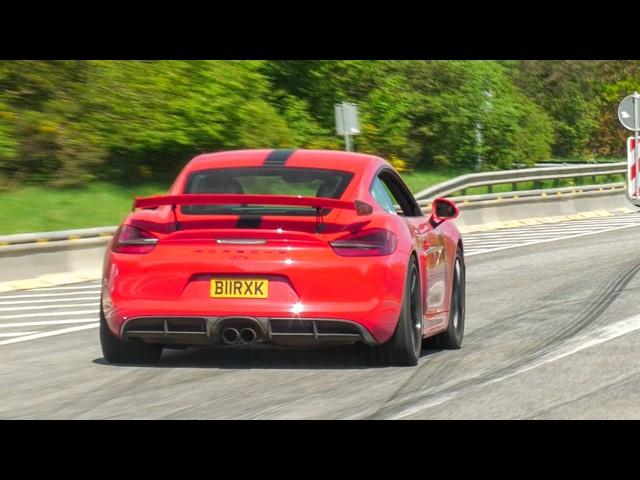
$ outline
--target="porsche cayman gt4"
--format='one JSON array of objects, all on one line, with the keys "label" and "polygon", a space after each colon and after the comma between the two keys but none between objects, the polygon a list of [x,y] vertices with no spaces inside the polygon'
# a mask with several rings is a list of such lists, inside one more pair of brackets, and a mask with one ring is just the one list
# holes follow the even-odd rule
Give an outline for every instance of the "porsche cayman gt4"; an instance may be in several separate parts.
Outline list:
[{"label": "porsche cayman gt4", "polygon": [[189,161],[166,195],[135,199],[133,212],[123,221],[109,244],[104,263],[100,318],[100,341],[106,361],[117,363],[141,363],[158,361],[163,349],[194,346],[268,344],[300,347],[328,344],[359,344],[387,364],[417,365],[423,341],[447,348],[460,348],[464,331],[465,271],[462,238],[452,220],[459,212],[450,200],[436,198],[426,216],[395,169],[383,158],[357,153],[310,150],[243,150],[200,155]]}]

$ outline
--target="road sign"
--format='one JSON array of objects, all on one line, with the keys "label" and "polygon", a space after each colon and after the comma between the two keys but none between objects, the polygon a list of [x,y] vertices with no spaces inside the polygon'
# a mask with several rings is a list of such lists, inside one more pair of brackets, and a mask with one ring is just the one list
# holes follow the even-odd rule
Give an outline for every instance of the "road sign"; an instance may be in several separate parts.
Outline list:
[{"label": "road sign", "polygon": [[636,183],[635,181],[636,173],[637,168],[635,168],[635,141],[634,137],[628,137],[627,142],[627,192],[629,197],[633,198],[637,196],[636,192],[634,191]]},{"label": "road sign", "polygon": [[352,103],[344,102],[340,104],[335,104],[336,130],[337,134],[345,136],[345,147],[347,151],[351,151],[351,147],[350,136],[360,134],[360,129],[357,105]]},{"label": "road sign", "polygon": [[633,148],[631,148],[631,142],[627,141],[628,160],[633,170],[628,172],[628,180],[627,195],[629,200],[635,205],[640,206],[640,166],[638,160],[638,149],[637,147],[640,143],[640,95],[637,91],[621,100],[618,110],[618,117],[623,126],[628,129],[634,131]]},{"label": "road sign", "polygon": [[619,120],[623,126],[629,130],[636,131],[636,125],[634,109],[634,95],[629,95],[622,100],[619,105],[618,112],[618,116]]},{"label": "road sign", "polygon": [[355,135],[360,134],[360,130],[357,105],[352,103],[343,102],[342,104],[335,104],[336,122],[336,130],[338,135]]}]

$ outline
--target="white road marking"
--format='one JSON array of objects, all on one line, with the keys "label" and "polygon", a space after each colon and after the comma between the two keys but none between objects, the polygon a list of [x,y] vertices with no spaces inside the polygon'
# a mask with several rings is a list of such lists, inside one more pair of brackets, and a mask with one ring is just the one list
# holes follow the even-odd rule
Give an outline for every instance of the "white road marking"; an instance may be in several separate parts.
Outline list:
[{"label": "white road marking", "polygon": [[463,240],[465,244],[465,251],[473,255],[485,250],[493,250],[497,247],[510,246],[514,245],[523,246],[537,240],[543,240],[547,239],[560,240],[564,238],[570,238],[576,235],[601,233],[614,230],[623,226],[629,226],[640,225],[640,215],[634,214],[625,214],[605,219],[601,218],[578,220],[567,220],[559,223],[524,226],[508,229],[463,234]]},{"label": "white road marking", "polygon": [[48,321],[21,322],[9,323],[0,323],[0,328],[18,328],[36,326],[63,325],[68,324],[77,324],[93,322],[97,321],[97,317],[87,319],[60,320]]},{"label": "white road marking", "polygon": [[581,222],[574,220],[567,220],[562,223],[538,225],[526,225],[503,229],[487,231],[478,231],[472,234],[477,235],[488,236],[497,234],[501,231],[514,230],[520,230],[532,232],[541,231],[561,231],[567,229],[586,229],[594,227],[595,228],[606,228],[618,226],[622,224],[635,223],[640,223],[640,216],[632,217],[628,215],[615,222],[589,221],[591,222]]},{"label": "white road marking", "polygon": [[16,337],[33,334],[38,332],[30,331],[28,332],[14,332],[4,333],[0,333],[0,338],[7,337]]},{"label": "white road marking", "polygon": [[[37,304],[46,303],[52,306],[65,306],[63,305],[59,305],[60,303],[74,301],[85,301],[96,300],[96,295],[89,297],[79,297],[59,299],[40,300],[10,301],[0,301],[0,305],[9,305],[32,304]],[[4,300],[1,296],[0,300]]]},{"label": "white road marking", "polygon": [[[466,243],[470,248],[473,247],[475,248],[479,246],[490,245],[502,243],[508,243],[513,244],[522,243],[530,241],[544,240],[550,238],[559,239],[575,235],[580,235],[584,233],[591,234],[595,234],[610,231],[608,228],[607,230],[603,230],[584,232],[586,231],[566,232],[561,235],[560,234],[546,235],[506,235],[500,238],[497,237],[489,239],[483,239],[479,240],[475,239]],[[616,229],[622,227],[615,227]]]},{"label": "white road marking", "polygon": [[[49,297],[71,296],[76,295],[80,295],[99,294],[101,290],[97,288],[96,290],[90,291],[61,293],[47,294],[30,294],[16,295],[0,296],[0,300],[11,299],[38,298]],[[39,291],[37,290],[30,290],[26,292]]]},{"label": "white road marking", "polygon": [[476,250],[467,251],[465,248],[465,256],[470,256],[498,251],[520,247],[533,245],[556,241],[575,238],[623,229],[639,226],[636,224],[629,224],[604,230],[595,231],[591,231],[574,235],[556,237],[528,242],[519,243],[502,247]]},{"label": "white road marking", "polygon": [[[469,244],[465,245],[466,250],[484,250],[490,248],[503,246],[510,245],[515,245],[514,239],[510,238],[508,240],[504,241],[483,242],[479,243]],[[525,243],[528,239],[522,239],[521,242]],[[530,241],[534,241],[537,239],[529,239]],[[541,239],[545,239],[549,237],[544,237]]]},{"label": "white road marking", "polygon": [[89,310],[72,311],[54,312],[50,312],[45,314],[41,313],[24,314],[14,315],[8,315],[0,316],[0,321],[3,320],[19,318],[42,317],[44,314],[46,317],[57,316],[82,315],[87,314],[97,314],[99,313],[98,309],[93,309]]},{"label": "white road marking", "polygon": [[599,228],[601,227],[606,228],[618,226],[622,224],[637,223],[640,221],[640,217],[633,217],[629,215],[616,222],[604,222],[600,221],[580,222],[573,220],[567,220],[562,223],[537,225],[522,225],[509,228],[504,228],[497,230],[479,231],[474,233],[485,235],[493,235],[497,233],[501,230],[508,230],[519,229],[533,232],[538,231],[559,231],[565,229],[575,229],[579,228],[586,229],[594,227]]},{"label": "white road marking", "polygon": [[581,351],[601,344],[624,335],[640,330],[640,314],[622,320],[571,339],[537,359],[524,366],[502,376],[452,392],[435,397],[423,402],[418,402],[387,418],[392,419],[401,419],[456,398],[462,393],[471,389],[475,389],[499,382],[566,357]]},{"label": "white road marking", "polygon": [[[534,237],[548,237],[553,235],[564,234],[584,233],[588,231],[602,231],[611,228],[619,227],[620,225],[610,227],[595,229],[587,229],[583,228],[575,229],[566,229],[550,231],[544,231],[534,232],[517,230],[503,232],[499,235],[484,236],[482,237],[476,236],[469,238],[470,241],[479,242],[497,240],[506,238],[523,237],[527,238]],[[628,225],[627,223],[622,225]]]},{"label": "white road marking", "polygon": [[91,303],[74,304],[64,305],[46,305],[42,306],[42,305],[31,307],[20,307],[0,308],[0,312],[8,312],[26,310],[42,310],[56,308],[82,307],[98,306],[101,304],[98,302]]},{"label": "white road marking", "polygon": [[68,290],[85,289],[91,289],[91,288],[95,289],[96,287],[100,287],[100,283],[93,283],[95,284],[87,285],[70,286],[62,287],[42,287],[31,290],[29,291],[43,291],[41,292],[48,291]]},{"label": "white road marking", "polygon": [[84,325],[57,330],[29,335],[11,339],[0,341],[0,346],[5,345],[22,342],[53,336],[85,330],[99,327],[99,322],[95,322],[87,325]]}]

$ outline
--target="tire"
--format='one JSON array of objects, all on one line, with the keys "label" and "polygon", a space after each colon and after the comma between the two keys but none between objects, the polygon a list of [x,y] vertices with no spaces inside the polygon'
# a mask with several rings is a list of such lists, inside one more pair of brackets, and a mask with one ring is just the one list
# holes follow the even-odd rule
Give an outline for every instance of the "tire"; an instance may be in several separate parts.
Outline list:
[{"label": "tire", "polygon": [[451,305],[449,311],[449,318],[447,330],[433,337],[426,340],[430,345],[446,349],[457,349],[461,348],[464,334],[465,316],[465,293],[466,275],[463,255],[459,248],[456,253],[452,286]]},{"label": "tire", "polygon": [[382,345],[377,347],[373,347],[376,351],[377,363],[402,366],[414,366],[418,364],[422,348],[422,313],[421,289],[419,272],[416,260],[411,257],[405,282],[403,303],[398,323],[392,338]]},{"label": "tire", "polygon": [[104,358],[110,363],[120,364],[146,364],[159,362],[162,352],[162,347],[158,345],[147,344],[142,342],[134,342],[122,340],[115,336],[111,331],[107,325],[103,312],[101,307],[100,312],[100,342]]}]

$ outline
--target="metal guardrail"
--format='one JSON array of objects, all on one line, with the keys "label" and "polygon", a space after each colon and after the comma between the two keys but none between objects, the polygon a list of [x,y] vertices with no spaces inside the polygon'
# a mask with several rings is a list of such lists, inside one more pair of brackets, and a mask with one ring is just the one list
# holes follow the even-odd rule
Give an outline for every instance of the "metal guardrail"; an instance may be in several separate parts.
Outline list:
[{"label": "metal guardrail", "polygon": [[[604,165],[613,165],[621,162],[594,162],[590,163],[554,162],[541,162],[534,165],[535,168],[551,167],[568,166],[583,166]],[[531,168],[531,166],[519,166],[516,168]]]},{"label": "metal guardrail", "polygon": [[[457,205],[463,208],[466,206],[474,205],[478,206],[493,205],[500,203],[515,203],[516,201],[547,200],[551,201],[570,198],[574,198],[578,196],[589,196],[619,194],[624,193],[626,186],[624,182],[595,185],[554,188],[540,190],[531,190],[504,192],[491,194],[469,195],[459,196],[453,197]],[[432,199],[417,200],[419,205],[426,212],[430,211]]]},{"label": "metal guardrail", "polygon": [[[569,178],[575,178],[618,175],[626,173],[626,162],[604,164],[585,164],[573,166],[561,166],[477,173],[463,175],[420,191],[414,196],[419,200],[432,199],[439,196],[449,196],[459,191],[464,195],[466,190],[475,187],[489,187],[491,196],[491,186],[503,184],[512,184],[514,192],[517,183],[528,182],[540,182],[548,180],[559,180]],[[542,191],[545,189],[536,189]]]}]

